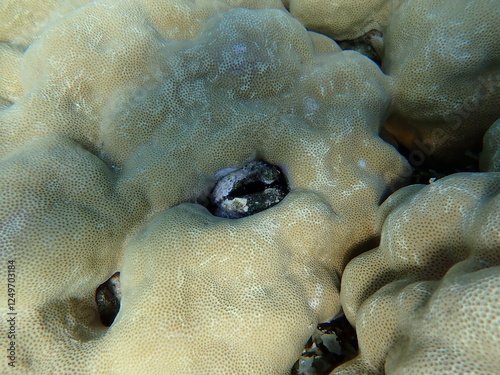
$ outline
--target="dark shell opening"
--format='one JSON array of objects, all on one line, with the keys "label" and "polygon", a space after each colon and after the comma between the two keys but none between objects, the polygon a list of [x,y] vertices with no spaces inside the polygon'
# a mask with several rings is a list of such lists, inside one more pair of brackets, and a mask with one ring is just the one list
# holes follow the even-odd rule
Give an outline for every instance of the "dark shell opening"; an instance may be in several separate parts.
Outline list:
[{"label": "dark shell opening", "polygon": [[279,167],[270,164],[263,161],[255,160],[249,162],[238,168],[228,169],[227,173],[217,180],[214,188],[210,194],[208,209],[213,215],[226,218],[236,219],[252,215],[267,209],[279,203],[289,192],[289,185],[285,176]]},{"label": "dark shell opening", "polygon": [[97,307],[102,324],[107,327],[111,326],[115,319],[119,311],[121,298],[120,281],[120,273],[118,271],[107,280],[107,281],[97,287],[95,297]]}]

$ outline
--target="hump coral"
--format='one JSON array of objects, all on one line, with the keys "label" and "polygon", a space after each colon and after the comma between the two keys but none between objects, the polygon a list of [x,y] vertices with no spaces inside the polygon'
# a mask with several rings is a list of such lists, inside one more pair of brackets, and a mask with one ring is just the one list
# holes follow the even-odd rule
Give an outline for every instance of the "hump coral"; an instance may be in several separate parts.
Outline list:
[{"label": "hump coral", "polygon": [[483,134],[500,115],[500,40],[498,32],[500,28],[500,8],[497,0],[460,0],[452,2],[437,2],[430,0],[377,0],[361,1],[339,0],[326,1],[316,0],[290,0],[285,3],[289,6],[290,12],[310,29],[322,32],[339,41],[356,39],[365,35],[371,45],[381,58],[383,71],[394,79],[394,98],[391,110],[391,117],[385,126],[400,143],[410,150],[410,161],[417,166],[430,160],[434,162],[456,163],[457,158],[466,158],[463,152],[472,149],[479,150]]},{"label": "hump coral", "polygon": [[[13,359],[0,364],[3,373],[14,366],[22,373],[220,374],[229,373],[287,374],[316,325],[339,314],[339,277],[350,258],[377,234],[376,217],[379,203],[402,183],[409,172],[406,160],[378,135],[391,101],[391,82],[373,62],[353,51],[342,51],[329,38],[306,30],[278,1],[177,2],[111,1],[52,2],[38,12],[35,3],[28,3],[18,21],[3,31],[0,64],[10,68],[1,75],[0,150],[0,239],[2,268],[11,260],[15,265],[16,320]],[[286,177],[291,191],[281,202],[254,215],[234,220],[215,217],[204,207],[219,175],[257,159],[278,166]],[[110,327],[102,325],[95,299],[96,288],[119,271],[121,308]],[[6,291],[6,278],[0,282]]]},{"label": "hump coral", "polygon": [[362,254],[348,263],[342,278],[341,302],[347,316],[356,327],[360,346],[360,356],[334,370],[333,374],[380,374],[385,372],[389,374],[452,373],[496,373],[500,369],[499,354],[500,274],[500,172],[484,173],[463,173],[455,174],[424,187],[416,185],[406,187],[393,194],[380,208],[380,219],[383,224],[380,246]]}]

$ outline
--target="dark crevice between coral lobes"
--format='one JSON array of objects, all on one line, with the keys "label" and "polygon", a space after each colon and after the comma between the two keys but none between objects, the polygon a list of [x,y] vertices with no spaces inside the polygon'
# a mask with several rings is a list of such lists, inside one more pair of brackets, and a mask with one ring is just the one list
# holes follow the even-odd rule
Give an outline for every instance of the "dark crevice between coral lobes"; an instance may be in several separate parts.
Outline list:
[{"label": "dark crevice between coral lobes", "polygon": [[358,355],[358,344],[355,330],[349,323],[344,315],[343,315],[329,322],[319,324],[315,332],[308,341],[300,358],[294,365],[291,371],[291,375],[300,375],[304,374],[313,375],[325,375],[330,373],[333,369],[337,367]]},{"label": "dark crevice between coral lobes", "polygon": [[[417,143],[415,149],[410,149],[400,142],[395,139],[394,135],[389,132],[384,126],[380,131],[380,137],[386,142],[392,145],[409,163],[411,170],[407,176],[401,176],[405,182],[402,186],[417,184],[429,184],[436,180],[455,173],[466,172],[479,172],[479,158],[482,146],[478,144],[465,150],[451,161],[445,162],[437,162],[429,150],[423,150],[417,147]],[[381,204],[390,194],[385,193],[383,197],[379,203]]]},{"label": "dark crevice between coral lobes", "polygon": [[409,162],[413,169],[413,173],[411,174],[409,184],[429,184],[436,180],[455,173],[466,172],[479,172],[479,150],[473,149],[464,151],[462,158],[457,158],[451,163],[436,163],[432,158],[416,159],[411,155],[416,155],[413,151],[400,144],[397,148],[400,154],[404,156]]},{"label": "dark crevice between coral lobes", "polygon": [[371,30],[362,36],[358,38],[351,40],[336,40],[336,41],[342,50],[353,50],[360,53],[373,61],[380,67],[382,64],[382,44],[383,36],[381,31],[375,30]]}]

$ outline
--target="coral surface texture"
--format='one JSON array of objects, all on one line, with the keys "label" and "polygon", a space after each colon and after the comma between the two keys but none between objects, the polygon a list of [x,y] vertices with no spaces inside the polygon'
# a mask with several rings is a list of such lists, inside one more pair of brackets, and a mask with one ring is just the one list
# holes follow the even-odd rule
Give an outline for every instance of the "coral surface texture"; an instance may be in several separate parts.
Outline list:
[{"label": "coral surface texture", "polygon": [[[332,374],[500,374],[500,119],[500,40],[500,5],[497,0],[442,2],[419,0],[322,1],[316,0],[0,0],[0,275],[1,374],[288,375],[319,323],[345,315],[359,338],[359,355],[333,370]],[[449,176],[411,185],[415,167],[443,168]],[[361,40],[369,54],[343,48],[345,40]],[[313,365],[300,374],[321,375],[331,372]]]}]

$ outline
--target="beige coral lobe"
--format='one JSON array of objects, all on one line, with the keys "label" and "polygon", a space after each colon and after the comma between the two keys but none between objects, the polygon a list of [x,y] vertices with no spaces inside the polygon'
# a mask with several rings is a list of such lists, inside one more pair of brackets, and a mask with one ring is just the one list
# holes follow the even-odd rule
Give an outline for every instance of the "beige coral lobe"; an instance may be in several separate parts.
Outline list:
[{"label": "beige coral lobe", "polygon": [[500,8],[497,0],[462,0],[444,4],[429,0],[379,0],[361,1],[339,0],[331,1],[309,0],[290,0],[289,5],[290,12],[312,30],[323,32],[336,40],[352,40],[377,29],[384,36],[373,44],[381,58],[382,70],[394,79],[395,90],[390,117],[386,127],[400,143],[412,151],[409,159],[418,164],[424,159],[450,163],[464,155],[459,151],[473,147],[478,148],[485,132],[500,115],[500,40],[497,35],[500,25]]},{"label": "beige coral lobe", "polygon": [[356,373],[360,367],[373,374],[383,372],[384,366],[388,373],[462,373],[469,368],[478,373],[486,373],[499,368],[496,354],[500,348],[491,336],[498,337],[497,317],[500,308],[498,291],[500,284],[499,266],[500,262],[500,173],[463,173],[450,176],[424,187],[408,186],[394,193],[380,208],[380,217],[383,223],[380,246],[351,260],[343,273],[341,299],[344,310],[357,329],[361,353],[357,359],[340,367],[334,373]]},{"label": "beige coral lobe", "polygon": [[[301,375],[340,374],[494,373],[498,369],[500,232],[499,203],[498,9],[492,1],[460,1],[454,6],[422,0],[321,1],[235,0],[50,0],[5,0],[0,3],[0,274],[1,374],[289,374],[318,325],[345,314],[357,332],[360,354],[334,370],[315,367],[298,371]],[[481,172],[456,173],[421,184],[408,185],[417,164],[460,160],[465,154],[480,159]],[[343,40],[359,38],[376,29],[371,46],[380,56],[381,65],[357,51],[345,50]],[[482,155],[478,156],[480,139],[484,139]]]}]

